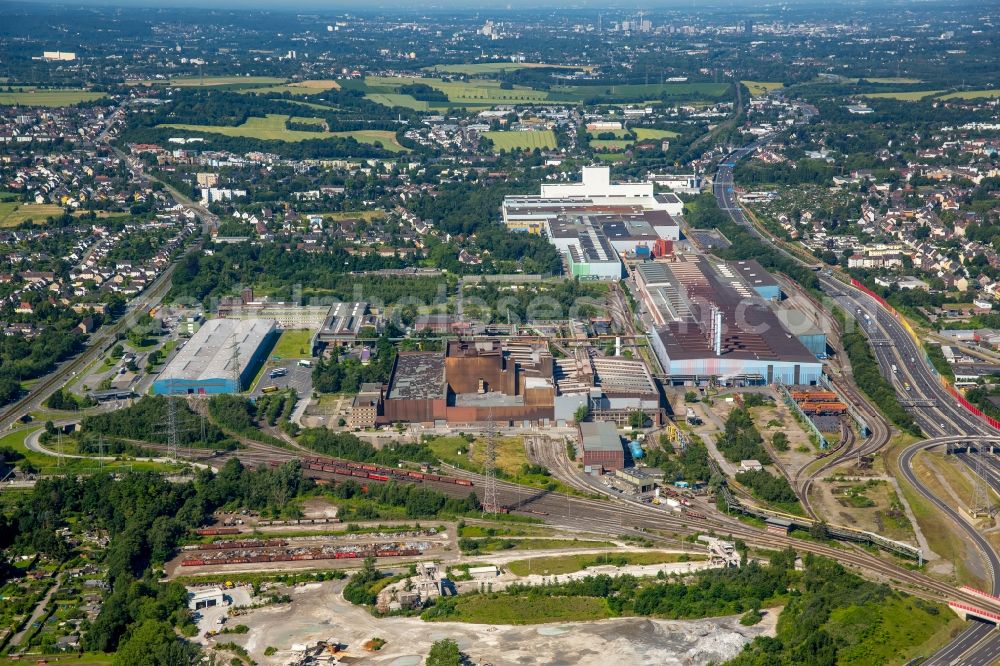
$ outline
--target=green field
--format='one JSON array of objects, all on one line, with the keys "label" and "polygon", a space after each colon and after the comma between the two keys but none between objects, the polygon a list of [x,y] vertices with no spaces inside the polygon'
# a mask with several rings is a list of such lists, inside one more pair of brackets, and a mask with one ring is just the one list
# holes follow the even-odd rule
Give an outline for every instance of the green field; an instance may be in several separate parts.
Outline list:
[{"label": "green field", "polygon": [[588,130],[587,133],[592,139],[596,139],[599,135],[613,134],[616,139],[629,139],[631,135],[628,129],[605,129],[603,130]]},{"label": "green field", "polygon": [[[881,84],[890,84],[909,85],[922,83],[923,81],[919,79],[902,77],[882,77],[870,78],[864,77],[863,80],[864,80],[870,83]],[[859,83],[862,79],[858,79]]]},{"label": "green field", "polygon": [[53,204],[24,204],[16,202],[6,201],[0,203],[0,227],[15,227],[29,219],[37,224],[44,223],[47,218],[61,216],[64,211],[63,207]]},{"label": "green field", "polygon": [[418,111],[426,111],[430,110],[431,106],[429,102],[415,99],[413,96],[407,94],[389,93],[375,93],[366,95],[366,99],[379,104],[390,107],[400,107],[412,109]]},{"label": "green field", "polygon": [[749,90],[751,97],[763,97],[769,92],[783,87],[783,83],[779,82],[771,82],[751,81],[748,80],[740,82]]},{"label": "green field", "polygon": [[672,102],[684,101],[702,96],[718,99],[725,97],[730,88],[728,83],[696,83],[631,84],[617,85],[586,85],[554,86],[549,98],[555,101],[582,101],[596,99],[601,102],[612,103],[624,100],[634,100],[653,101],[665,96]]},{"label": "green field", "polygon": [[281,78],[262,76],[208,76],[204,77],[194,76],[185,76],[167,79],[153,79],[128,81],[128,85],[160,85],[178,87],[218,87],[222,86],[247,85],[263,86],[284,84],[286,80]]},{"label": "green field", "polygon": [[520,595],[463,595],[457,599],[455,609],[457,614],[439,619],[446,621],[457,621],[478,624],[502,624],[515,625],[536,624],[553,622],[588,621],[603,619],[613,616],[605,600],[591,597],[551,597]]},{"label": "green field", "polygon": [[493,143],[495,153],[504,150],[509,152],[514,150],[555,149],[557,145],[555,133],[551,130],[543,130],[539,131],[494,131],[484,132],[483,136],[490,139]]},{"label": "green field", "polygon": [[594,157],[600,161],[607,162],[615,162],[624,161],[628,160],[628,156],[622,153],[608,153],[595,153]]},{"label": "green field", "polygon": [[[526,454],[523,437],[502,437],[497,440],[496,462],[497,470],[506,480],[531,487],[582,496],[582,492],[537,469],[532,469]],[[427,444],[438,459],[445,463],[476,472],[481,472],[485,459],[485,445],[482,439],[470,443],[462,436],[443,436],[427,439]]]},{"label": "green field", "polygon": [[424,68],[426,71],[441,72],[470,75],[496,73],[521,69],[540,68],[552,68],[589,71],[594,68],[587,66],[559,65],[554,64],[534,63],[491,62],[493,63],[451,64],[438,65]]},{"label": "green field", "polygon": [[472,539],[462,542],[469,548],[463,547],[463,552],[478,554],[517,550],[535,551],[573,549],[601,549],[614,548],[615,544],[607,541],[549,538],[513,538],[488,537],[480,539]]},{"label": "green field", "polygon": [[636,135],[638,141],[676,138],[676,137],[680,136],[679,133],[673,131],[660,129],[637,127],[639,128],[632,128]]},{"label": "green field", "polygon": [[69,106],[83,102],[88,102],[106,97],[105,93],[77,90],[40,90],[24,88],[11,92],[0,92],[0,105],[20,105],[27,106],[60,107]]},{"label": "green field", "polygon": [[[312,132],[286,129],[285,122],[288,116],[277,114],[269,114],[265,117],[251,117],[241,126],[227,126],[184,124],[162,124],[157,127],[220,134],[227,136],[293,142],[338,137],[351,137],[361,143],[373,144],[380,142],[387,151],[400,152],[408,150],[397,143],[394,132],[382,130],[365,130],[342,132]],[[301,122],[305,118],[296,118]]]},{"label": "green field", "polygon": [[246,93],[288,93],[294,95],[307,95],[320,93],[328,90],[340,88],[339,84],[335,81],[331,79],[324,79],[322,80],[306,80],[293,83],[243,89],[239,92]]},{"label": "green field", "polygon": [[295,123],[322,126],[326,122],[323,118],[309,117],[299,117],[290,117],[288,121]]},{"label": "green field", "polygon": [[900,101],[918,101],[924,98],[936,96],[943,92],[942,90],[932,90],[928,91],[908,91],[873,93],[862,94],[862,96],[867,98],[882,99],[892,99]]},{"label": "green field", "polygon": [[314,331],[306,329],[288,329],[283,331],[271,353],[272,356],[276,356],[283,359],[290,358],[311,358],[311,339]]},{"label": "green field", "polygon": [[597,139],[593,139],[589,142],[591,149],[598,151],[623,151],[633,144],[633,141],[629,139],[617,139],[611,140]]},{"label": "green field", "polygon": [[[362,81],[343,81],[343,87],[363,91],[368,99],[389,106],[397,105],[422,110],[456,107],[473,108],[503,104],[577,104],[589,101],[612,104],[638,100],[657,100],[662,97],[672,102],[697,101],[702,97],[723,99],[731,87],[726,83],[691,83],[635,84],[611,86],[579,85],[554,86],[551,90],[538,90],[525,86],[515,86],[511,89],[503,89],[499,80],[481,79],[465,82],[445,81],[437,77],[367,77]],[[444,93],[449,101],[423,102],[401,92],[401,87],[417,83],[426,85]]]},{"label": "green field", "polygon": [[1000,97],[1000,89],[986,89],[980,90],[963,91],[946,94],[941,96],[940,99],[967,99],[990,98]]},{"label": "green field", "polygon": [[685,556],[675,553],[650,552],[628,553],[618,553],[613,552],[601,554],[577,554],[510,561],[505,567],[512,573],[519,576],[526,576],[531,574],[558,575],[576,572],[590,567],[610,564],[619,565],[648,565],[684,561],[704,560],[703,555]]}]

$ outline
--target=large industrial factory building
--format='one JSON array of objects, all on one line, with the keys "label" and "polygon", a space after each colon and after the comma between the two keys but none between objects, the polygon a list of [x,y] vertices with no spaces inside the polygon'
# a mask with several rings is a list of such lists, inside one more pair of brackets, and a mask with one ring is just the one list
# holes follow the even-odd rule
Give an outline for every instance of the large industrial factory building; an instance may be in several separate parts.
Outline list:
[{"label": "large industrial factory building", "polygon": [[380,418],[380,422],[477,423],[493,420],[498,423],[546,423],[552,418],[555,393],[552,357],[545,344],[510,343],[505,345],[498,341],[450,341],[445,352],[402,352],[398,354]]},{"label": "large industrial factory building", "polygon": [[769,300],[781,295],[776,283],[759,265],[710,259],[699,255],[678,255],[671,261],[648,262],[640,265],[634,275],[656,325],[649,337],[653,348],[673,385],[697,385],[716,380],[733,385],[754,385],[778,382],[799,385],[817,384],[823,367],[817,357],[820,345],[825,351],[825,337],[821,343],[814,338],[819,334],[813,329],[804,334],[815,351],[810,351],[799,337],[786,329]]},{"label": "large industrial factory building", "polygon": [[158,395],[183,394],[208,394],[235,393],[249,386],[257,371],[265,360],[279,333],[275,319],[212,319],[205,323],[173,358],[153,383],[152,392]]},{"label": "large industrial factory building", "polygon": [[673,194],[655,194],[653,184],[649,182],[619,183],[610,181],[609,167],[584,167],[580,183],[543,184],[539,196],[518,195],[505,198],[502,209],[504,222],[510,230],[545,234],[564,257],[567,274],[582,279],[619,280],[623,273],[622,255],[640,253],[649,256],[658,243],[672,243],[679,239],[679,226],[672,216],[680,214],[684,204]]},{"label": "large industrial factory building", "polygon": [[448,342],[446,352],[400,352],[397,356],[389,384],[377,409],[378,423],[413,422],[454,426],[492,421],[498,424],[540,425],[571,423],[579,406],[586,405],[593,417],[624,424],[632,413],[640,409],[656,424],[662,423],[661,395],[643,361],[612,357],[593,359],[583,352],[576,358],[554,360],[545,340],[534,341],[462,340]]}]

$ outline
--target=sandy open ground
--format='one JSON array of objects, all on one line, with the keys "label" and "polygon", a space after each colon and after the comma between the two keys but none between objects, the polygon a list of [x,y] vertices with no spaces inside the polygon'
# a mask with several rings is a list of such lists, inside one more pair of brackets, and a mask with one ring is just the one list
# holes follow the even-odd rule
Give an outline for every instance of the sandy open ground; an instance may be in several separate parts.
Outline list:
[{"label": "sandy open ground", "polygon": [[[773,633],[777,610],[768,612],[763,622],[753,627],[742,627],[734,617],[694,621],[673,621],[627,618],[590,622],[520,626],[475,625],[456,623],[427,623],[417,618],[396,617],[379,619],[345,601],[341,595],[344,581],[306,584],[292,590],[293,603],[256,610],[240,617],[237,622],[250,626],[249,634],[224,636],[246,647],[258,664],[274,666],[289,663],[294,655],[289,649],[295,644],[313,645],[318,640],[332,639],[348,645],[347,654],[364,662],[392,666],[415,666],[422,663],[433,641],[451,637],[474,662],[501,665],[603,665],[608,663],[673,665],[721,662],[735,656],[750,639],[763,633]],[[379,652],[366,653],[360,645],[377,635],[387,642]],[[271,657],[263,656],[268,645],[279,650]]]}]

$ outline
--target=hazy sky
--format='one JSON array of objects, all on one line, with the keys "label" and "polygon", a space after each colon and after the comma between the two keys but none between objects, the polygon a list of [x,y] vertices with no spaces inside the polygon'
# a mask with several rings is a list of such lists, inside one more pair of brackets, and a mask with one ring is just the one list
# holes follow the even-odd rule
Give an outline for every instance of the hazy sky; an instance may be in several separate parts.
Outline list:
[{"label": "hazy sky", "polygon": [[[800,7],[829,5],[823,0],[785,0],[781,1],[739,0],[553,0],[540,4],[537,0],[503,0],[485,3],[481,0],[421,0],[402,3],[390,0],[69,0],[25,0],[37,4],[54,4],[66,6],[87,5],[150,7],[183,7],[247,9],[261,9],[331,11],[368,9],[372,11],[393,10],[406,14],[438,10],[468,10],[482,12],[500,12],[506,9],[545,9],[550,8],[599,10],[597,9],[620,10],[651,9],[658,7],[667,7],[696,10],[700,6],[715,8],[736,5],[743,9],[766,9],[792,5]],[[857,1],[842,4],[860,6],[886,3]],[[891,3],[897,5],[910,3],[905,0]]]}]

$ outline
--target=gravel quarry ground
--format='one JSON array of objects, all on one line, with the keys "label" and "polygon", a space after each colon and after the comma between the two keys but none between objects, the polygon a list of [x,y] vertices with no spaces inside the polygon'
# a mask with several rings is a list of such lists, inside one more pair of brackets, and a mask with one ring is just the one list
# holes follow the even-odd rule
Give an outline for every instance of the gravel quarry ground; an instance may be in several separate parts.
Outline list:
[{"label": "gravel quarry ground", "polygon": [[[233,641],[247,648],[254,659],[263,666],[294,663],[293,645],[314,645],[319,640],[334,640],[347,645],[348,661],[389,666],[415,666],[422,663],[434,640],[453,638],[474,663],[500,665],[604,666],[610,662],[674,666],[722,662],[736,655],[748,641],[761,634],[773,635],[778,609],[767,612],[763,621],[754,627],[742,627],[735,616],[692,621],[676,621],[626,618],[587,622],[519,626],[424,622],[418,618],[396,617],[378,619],[342,598],[343,580],[303,585],[290,590],[293,603],[259,609],[229,621],[250,626],[248,634],[219,637],[224,641]],[[379,652],[365,652],[361,644],[376,636],[387,642]],[[268,645],[278,649],[271,657],[263,655]]]}]

